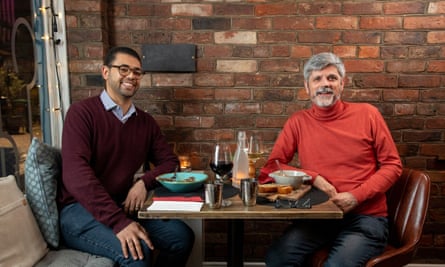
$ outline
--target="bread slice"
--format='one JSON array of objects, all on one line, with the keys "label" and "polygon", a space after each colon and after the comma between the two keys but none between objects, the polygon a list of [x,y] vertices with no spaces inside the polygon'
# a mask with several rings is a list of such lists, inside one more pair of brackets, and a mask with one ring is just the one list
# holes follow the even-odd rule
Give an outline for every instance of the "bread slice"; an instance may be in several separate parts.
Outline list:
[{"label": "bread slice", "polygon": [[274,183],[268,183],[266,184],[259,184],[258,187],[258,192],[261,193],[276,193],[278,188],[278,185]]},{"label": "bread slice", "polygon": [[277,192],[280,194],[290,194],[293,190],[292,186],[288,185],[280,185],[279,187],[278,185]]}]

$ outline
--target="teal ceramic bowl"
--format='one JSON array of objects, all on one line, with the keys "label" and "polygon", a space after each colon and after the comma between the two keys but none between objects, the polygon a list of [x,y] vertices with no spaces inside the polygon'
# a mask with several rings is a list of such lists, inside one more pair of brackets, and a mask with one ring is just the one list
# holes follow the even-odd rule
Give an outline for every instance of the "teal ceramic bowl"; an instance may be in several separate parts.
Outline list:
[{"label": "teal ceramic bowl", "polygon": [[201,187],[203,183],[207,180],[208,176],[204,173],[192,172],[176,172],[176,179],[173,179],[174,173],[168,173],[160,175],[155,179],[171,192],[178,192],[182,193],[195,191]]}]

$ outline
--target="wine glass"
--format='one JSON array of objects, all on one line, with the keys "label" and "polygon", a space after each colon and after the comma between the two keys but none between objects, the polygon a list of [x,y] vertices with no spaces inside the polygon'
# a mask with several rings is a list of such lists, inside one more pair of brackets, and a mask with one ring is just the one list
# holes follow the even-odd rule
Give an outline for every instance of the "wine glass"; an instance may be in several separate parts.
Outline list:
[{"label": "wine glass", "polygon": [[255,166],[256,161],[261,158],[264,152],[262,139],[261,135],[257,134],[252,134],[249,139],[248,146],[248,157],[251,162],[252,160],[252,165]]},{"label": "wine glass", "polygon": [[[230,179],[229,174],[233,167],[233,163],[231,150],[229,144],[222,143],[218,143],[214,146],[210,162],[210,166],[211,170],[215,173],[216,179],[218,183],[227,183]],[[225,207],[230,205],[232,203],[228,200],[223,200],[221,205]]]}]

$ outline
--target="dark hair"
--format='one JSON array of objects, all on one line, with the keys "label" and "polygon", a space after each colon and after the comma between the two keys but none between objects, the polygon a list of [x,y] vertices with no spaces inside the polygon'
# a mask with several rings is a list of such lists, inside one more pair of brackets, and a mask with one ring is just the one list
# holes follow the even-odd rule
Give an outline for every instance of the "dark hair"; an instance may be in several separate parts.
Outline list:
[{"label": "dark hair", "polygon": [[108,66],[112,64],[116,57],[116,54],[121,53],[129,55],[137,59],[141,64],[141,59],[139,55],[136,51],[131,48],[127,47],[123,47],[119,46],[120,47],[114,47],[109,50],[106,56],[104,61],[104,65]]}]

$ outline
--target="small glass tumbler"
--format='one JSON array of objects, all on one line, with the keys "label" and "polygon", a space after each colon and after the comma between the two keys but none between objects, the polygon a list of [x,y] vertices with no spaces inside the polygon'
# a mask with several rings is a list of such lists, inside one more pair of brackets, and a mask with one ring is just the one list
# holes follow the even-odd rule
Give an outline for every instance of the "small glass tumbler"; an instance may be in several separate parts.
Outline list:
[{"label": "small glass tumbler", "polygon": [[192,170],[191,165],[191,161],[189,156],[185,155],[182,155],[178,157],[180,162],[180,171],[183,172],[190,172]]}]

